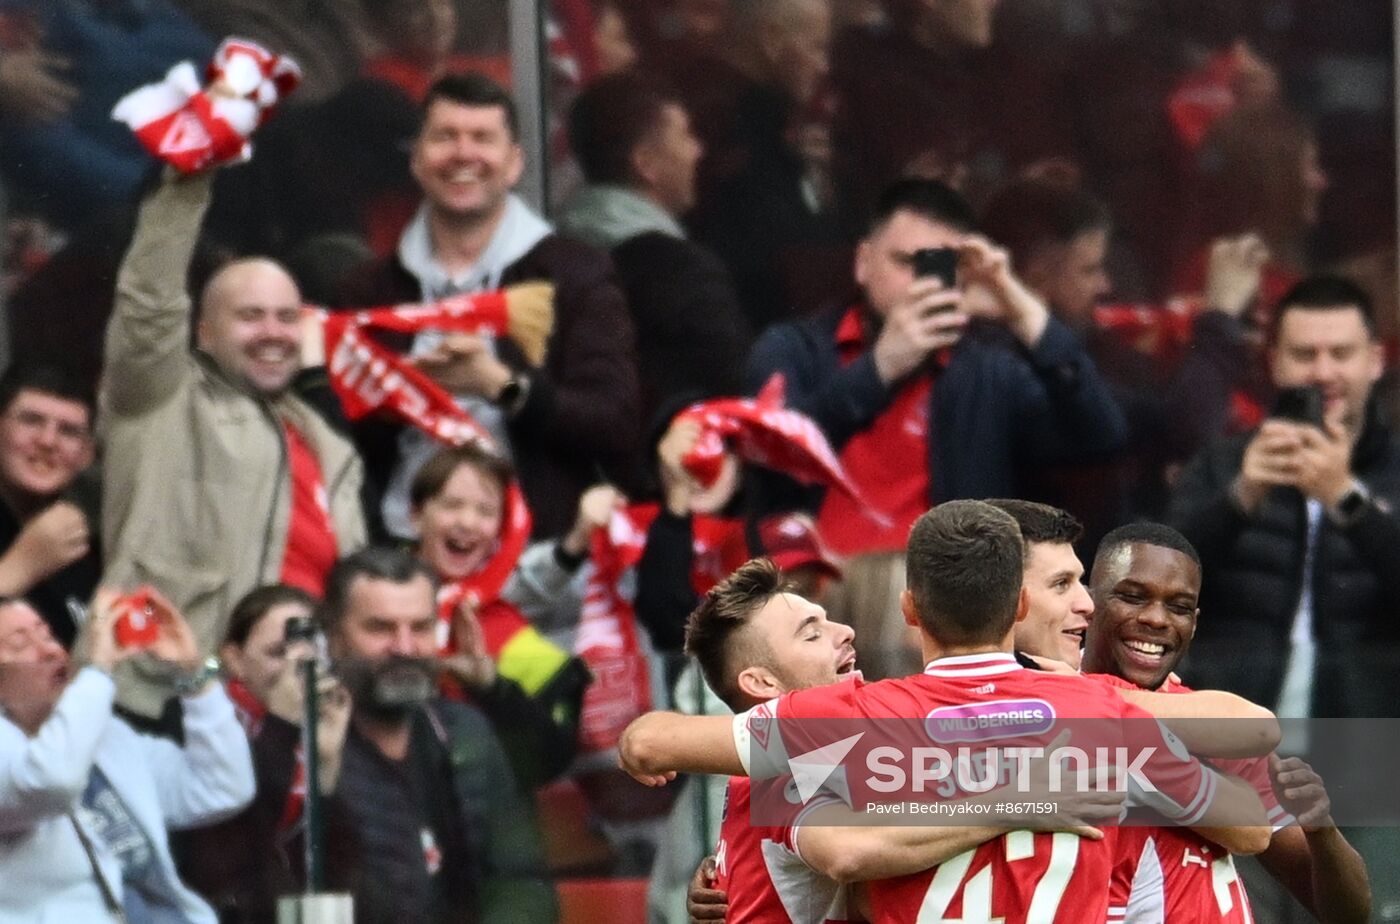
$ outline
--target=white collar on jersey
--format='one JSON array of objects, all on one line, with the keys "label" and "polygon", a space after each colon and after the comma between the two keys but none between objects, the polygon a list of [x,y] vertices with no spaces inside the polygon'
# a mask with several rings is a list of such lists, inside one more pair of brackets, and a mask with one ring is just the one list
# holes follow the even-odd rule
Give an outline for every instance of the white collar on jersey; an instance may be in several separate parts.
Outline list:
[{"label": "white collar on jersey", "polygon": [[931,676],[950,677],[959,677],[982,676],[1007,673],[1024,669],[1016,660],[1013,654],[1008,652],[989,652],[940,658],[930,662],[926,665],[924,673]]}]

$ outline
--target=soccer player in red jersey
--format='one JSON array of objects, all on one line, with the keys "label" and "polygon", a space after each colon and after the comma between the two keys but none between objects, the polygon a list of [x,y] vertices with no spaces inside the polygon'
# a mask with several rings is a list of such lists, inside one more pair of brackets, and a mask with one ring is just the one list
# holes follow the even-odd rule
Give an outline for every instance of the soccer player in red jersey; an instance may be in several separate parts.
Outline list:
[{"label": "soccer player in red jersey", "polygon": [[[979,502],[950,502],[924,515],[910,536],[909,587],[903,598],[906,620],[919,625],[929,669],[920,676],[862,686],[843,684],[788,694],[770,712],[778,717],[924,717],[938,709],[969,709],[999,728],[1051,721],[1036,731],[1047,744],[1057,718],[1139,718],[1129,744],[1150,757],[1142,767],[1152,786],[1138,786],[1137,797],[1174,820],[1192,824],[1257,826],[1264,821],[1257,797],[1247,787],[1199,765],[1145,713],[1125,703],[1109,688],[1074,676],[1025,671],[1011,655],[1013,625],[1027,608],[1021,589],[1021,537],[1010,516]],[[876,920],[999,915],[1009,921],[1084,921],[1105,915],[1112,846],[1067,835],[1011,832],[931,871],[870,884]],[[622,761],[639,778],[660,782],[674,766],[700,772],[746,772],[749,736],[771,728],[755,713],[734,720],[732,739],[709,718],[654,715],[635,722],[623,739]],[[665,753],[670,766],[655,757]]]},{"label": "soccer player in red jersey", "polygon": [[[840,827],[839,870],[826,863],[819,872],[801,855],[796,824],[829,806],[832,800],[819,797],[794,805],[784,825],[751,824],[749,778],[738,776],[730,778],[715,865],[714,890],[728,894],[727,921],[821,922],[849,920],[850,912],[840,880],[866,878],[871,871],[913,872],[927,868],[1002,834],[1006,825],[953,826],[864,829]],[[691,617],[687,629],[687,652],[696,658],[713,690],[738,713],[791,691],[841,682],[861,684],[855,665],[854,632],[847,626],[829,621],[821,607],[785,590],[778,569],[765,558],[748,562],[709,593]],[[1021,821],[1099,838],[1101,833],[1072,819],[1067,810],[1063,814]],[[1115,798],[1093,800],[1104,808],[1096,818],[1115,818],[1120,804]]]},{"label": "soccer player in red jersey", "polygon": [[[1167,693],[1185,693],[1190,691],[1171,676],[1186,653],[1196,628],[1201,577],[1199,557],[1188,541],[1173,529],[1156,524],[1134,524],[1109,532],[1098,549],[1090,582],[1096,605],[1084,658],[1085,670],[1117,683]],[[1331,821],[1321,780],[1301,759],[1274,760],[1215,762],[1220,768],[1249,780],[1259,791],[1273,830],[1269,845],[1260,856],[1261,864],[1323,922],[1364,922],[1370,919],[1370,890],[1364,863]],[[1131,924],[1168,921],[1247,924],[1252,920],[1249,901],[1229,853],[1196,832],[1180,828],[1127,825],[1120,831],[1108,922]],[[1274,794],[1281,789],[1284,805]]]},{"label": "soccer player in red jersey", "polygon": [[[800,844],[791,824],[778,827],[749,825],[750,784],[746,777],[732,777],[727,788],[724,825],[713,863],[719,875],[697,874],[690,899],[716,921],[788,920],[767,910],[782,907],[792,920],[808,920],[796,908],[815,914],[827,908],[833,888],[827,876],[843,883],[924,870],[1016,827],[1068,831],[1097,839],[1103,835],[1087,823],[1117,817],[1118,800],[1081,798],[1076,804],[1061,799],[1056,813],[1018,817],[1004,813],[971,826],[864,826],[837,806],[804,805]],[[820,609],[784,593],[770,564],[757,559],[740,569],[693,613],[688,629],[689,649],[711,684],[738,713],[787,691],[825,685],[852,673],[852,635],[846,627],[828,622]],[[1025,547],[1024,585],[1029,611],[1014,629],[1017,652],[1077,667],[1092,602],[1081,580],[1084,570],[1072,548],[1083,527],[1065,511],[1025,500],[990,501],[1013,516],[1020,528]],[[1190,697],[1169,697],[1128,686],[1118,694],[1166,720],[1224,714],[1243,721],[1263,714],[1273,726],[1272,715],[1230,695],[1207,691]],[[1222,743],[1231,750],[1244,746],[1234,739]],[[1192,723],[1182,730],[1193,733],[1204,726]],[[732,907],[724,907],[730,891],[735,897]],[[1018,653],[1027,667],[1037,662]]]},{"label": "soccer player in red jersey", "polygon": [[[729,707],[739,713],[784,692],[846,680],[858,684],[853,629],[827,620],[823,608],[785,591],[780,572],[768,558],[749,561],[707,594],[687,624],[686,651],[697,659],[708,684]],[[845,889],[800,861],[789,825],[750,825],[750,780],[746,777],[730,777],[715,857],[715,888],[730,895],[727,921],[814,924],[849,920]]]}]

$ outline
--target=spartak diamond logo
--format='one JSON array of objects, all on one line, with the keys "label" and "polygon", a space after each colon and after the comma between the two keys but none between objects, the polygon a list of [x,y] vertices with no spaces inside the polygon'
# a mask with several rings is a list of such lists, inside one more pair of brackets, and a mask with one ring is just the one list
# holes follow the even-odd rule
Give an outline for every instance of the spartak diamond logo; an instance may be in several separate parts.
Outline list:
[{"label": "spartak diamond logo", "polygon": [[168,129],[159,146],[158,153],[163,156],[171,156],[209,148],[212,144],[212,138],[197,116],[185,109],[176,113]]}]

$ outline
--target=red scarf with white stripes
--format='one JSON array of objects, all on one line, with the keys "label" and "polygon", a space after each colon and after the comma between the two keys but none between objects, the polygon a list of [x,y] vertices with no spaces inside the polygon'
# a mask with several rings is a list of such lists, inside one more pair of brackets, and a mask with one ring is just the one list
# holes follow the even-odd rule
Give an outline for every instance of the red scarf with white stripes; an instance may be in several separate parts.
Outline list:
[{"label": "red scarf with white stripes", "polygon": [[302,74],[292,58],[277,55],[249,40],[225,38],[205,70],[205,83],[202,87],[193,64],[187,61],[173,66],[162,81],[141,87],[118,100],[111,117],[128,125],[148,152],[187,176],[217,165],[246,161],[251,155],[250,136],[271,117],[278,102],[296,89]]}]

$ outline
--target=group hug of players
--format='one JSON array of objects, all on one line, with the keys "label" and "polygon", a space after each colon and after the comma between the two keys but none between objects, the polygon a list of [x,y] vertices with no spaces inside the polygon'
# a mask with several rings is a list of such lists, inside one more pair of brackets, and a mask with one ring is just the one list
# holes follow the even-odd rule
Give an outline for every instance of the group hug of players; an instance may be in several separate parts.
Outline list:
[{"label": "group hug of players", "polygon": [[[913,676],[865,684],[855,669],[856,640],[850,627],[829,621],[821,607],[786,591],[779,571],[764,558],[747,563],[706,595],[687,625],[687,647],[713,690],[738,714],[732,717],[650,712],[629,726],[619,748],[622,767],[646,784],[663,785],[679,771],[730,775],[719,845],[691,888],[691,915],[697,919],[805,924],[854,921],[983,924],[1073,924],[1077,922],[1213,922],[1247,924],[1255,919],[1231,854],[1257,854],[1267,870],[1321,921],[1369,921],[1371,897],[1365,864],[1334,824],[1324,783],[1303,760],[1273,755],[1281,734],[1271,713],[1228,693],[1187,689],[1174,675],[1196,629],[1202,564],[1188,541],[1169,527],[1147,523],[1119,527],[1102,540],[1088,578],[1089,605],[1069,605],[1069,595],[1084,596],[1083,569],[1064,530],[1044,532],[1045,524],[1071,520],[1065,512],[1022,501],[954,501],[925,512],[910,533],[901,610],[919,636],[925,670]],[[794,811],[780,823],[758,805],[771,754],[800,754],[814,745],[797,731],[803,720],[921,720],[938,715],[982,716],[982,727],[996,726],[998,710],[1014,709],[1007,721],[1035,712],[1055,719],[1035,728],[1031,741],[1052,749],[1089,720],[1114,720],[1139,761],[1141,785],[1082,798],[1073,809],[1038,817],[964,815],[935,825],[888,824],[861,814],[863,799],[826,793],[800,800],[785,786]]]}]

